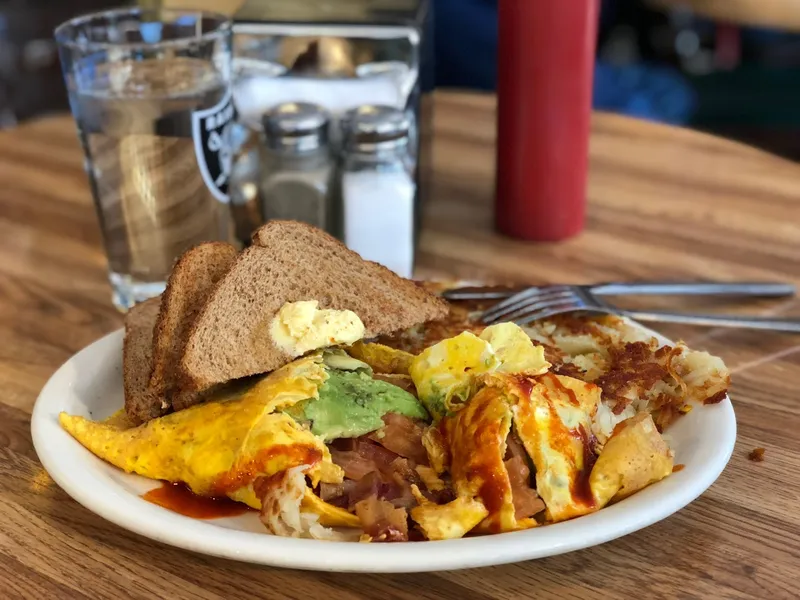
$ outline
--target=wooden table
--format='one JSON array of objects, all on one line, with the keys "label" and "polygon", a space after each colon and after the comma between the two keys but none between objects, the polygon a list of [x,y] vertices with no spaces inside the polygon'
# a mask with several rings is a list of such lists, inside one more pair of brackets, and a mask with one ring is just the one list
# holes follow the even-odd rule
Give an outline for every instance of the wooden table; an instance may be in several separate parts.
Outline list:
[{"label": "wooden table", "polygon": [[[29,432],[29,418],[36,395],[57,366],[77,350],[120,325],[121,318],[110,305],[104,258],[71,118],[63,116],[41,120],[0,135],[0,472],[0,597],[253,598],[401,599],[445,597],[457,600],[536,598],[796,598],[800,569],[800,336],[663,327],[663,332],[725,357],[734,374],[733,398],[739,423],[739,438],[731,462],[717,483],[692,505],[652,527],[598,547],[538,561],[486,569],[418,575],[349,575],[278,570],[201,556],[147,540],[108,523],[75,503],[53,483],[36,459]],[[564,244],[531,245],[500,237],[492,232],[493,99],[474,95],[442,95],[437,98],[435,188],[421,241],[420,274],[562,282],[675,278],[800,280],[800,167],[751,148],[696,133],[609,115],[594,116],[588,223],[585,234]],[[797,300],[752,304],[746,309],[764,314],[800,314]],[[758,446],[766,448],[764,463],[747,460],[748,452]]]},{"label": "wooden table", "polygon": [[686,8],[699,15],[719,21],[738,24],[746,26],[772,28],[782,31],[800,31],[800,0],[645,0],[650,4],[664,8]]}]

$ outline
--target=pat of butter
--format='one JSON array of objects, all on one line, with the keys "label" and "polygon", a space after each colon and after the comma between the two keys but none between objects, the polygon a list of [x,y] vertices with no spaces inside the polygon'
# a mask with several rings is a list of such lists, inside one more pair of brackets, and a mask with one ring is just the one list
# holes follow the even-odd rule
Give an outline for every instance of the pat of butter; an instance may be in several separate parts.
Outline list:
[{"label": "pat of butter", "polygon": [[339,344],[350,344],[363,338],[365,327],[357,314],[349,310],[319,309],[317,300],[290,302],[283,305],[271,322],[270,333],[273,341],[280,349],[294,358],[312,350]]}]

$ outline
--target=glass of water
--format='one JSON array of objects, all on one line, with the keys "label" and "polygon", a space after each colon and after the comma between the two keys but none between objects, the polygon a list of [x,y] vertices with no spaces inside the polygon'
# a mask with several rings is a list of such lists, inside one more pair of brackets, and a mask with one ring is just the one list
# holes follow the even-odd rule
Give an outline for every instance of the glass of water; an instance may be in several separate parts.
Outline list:
[{"label": "glass of water", "polygon": [[231,97],[231,22],[223,15],[197,11],[122,9],[78,17],[59,26],[55,32],[72,110],[85,154],[85,163],[107,253],[114,304],[123,310],[162,291],[174,260],[186,249],[203,241],[233,239],[227,186],[231,168],[231,128],[235,113]]}]

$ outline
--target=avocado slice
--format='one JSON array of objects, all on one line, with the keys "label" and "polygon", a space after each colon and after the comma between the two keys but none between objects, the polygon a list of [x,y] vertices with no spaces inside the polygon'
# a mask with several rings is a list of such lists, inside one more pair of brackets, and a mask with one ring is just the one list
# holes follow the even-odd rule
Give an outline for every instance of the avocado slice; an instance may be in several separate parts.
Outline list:
[{"label": "avocado slice", "polygon": [[285,411],[296,420],[307,423],[313,433],[326,441],[342,438],[351,438],[367,434],[383,426],[382,416],[389,413],[398,413],[415,419],[428,420],[429,416],[422,404],[411,394],[392,384],[371,378],[371,374],[362,370],[354,371],[328,368],[329,377],[319,389],[319,399],[310,399],[299,402]]}]

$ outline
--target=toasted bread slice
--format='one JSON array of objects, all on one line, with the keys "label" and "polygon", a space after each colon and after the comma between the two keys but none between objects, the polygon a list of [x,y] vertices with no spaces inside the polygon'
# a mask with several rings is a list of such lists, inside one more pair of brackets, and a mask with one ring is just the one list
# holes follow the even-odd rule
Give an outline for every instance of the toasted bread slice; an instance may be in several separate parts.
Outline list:
[{"label": "toasted bread slice", "polygon": [[151,391],[159,395],[166,396],[175,409],[184,408],[199,401],[194,393],[180,393],[178,369],[190,329],[200,310],[207,300],[213,287],[224,275],[234,262],[237,251],[232,245],[222,242],[207,242],[194,247],[184,253],[174,265],[161,301],[160,311],[153,335],[153,369],[149,384]]},{"label": "toasted bread slice", "polygon": [[125,413],[138,424],[165,414],[170,407],[164,396],[151,391],[148,385],[153,365],[153,330],[159,314],[160,298],[156,297],[136,305],[130,309],[125,318],[125,336],[123,346],[123,384],[125,400]]},{"label": "toasted bread slice", "polygon": [[276,220],[270,222],[255,232],[252,246],[241,253],[230,270],[215,288],[192,327],[181,363],[186,389],[200,390],[228,380],[271,371],[293,359],[273,343],[269,331],[272,320],[285,303],[317,299],[320,308],[348,309],[356,313],[364,324],[366,337],[389,333],[431,320],[443,318],[448,314],[448,304],[411,281],[403,279],[384,267],[365,260],[323,231],[302,223]]}]

